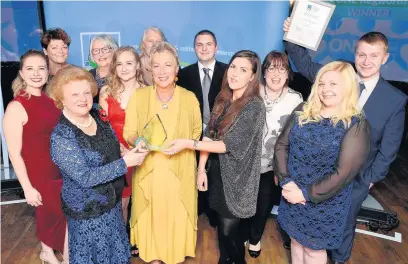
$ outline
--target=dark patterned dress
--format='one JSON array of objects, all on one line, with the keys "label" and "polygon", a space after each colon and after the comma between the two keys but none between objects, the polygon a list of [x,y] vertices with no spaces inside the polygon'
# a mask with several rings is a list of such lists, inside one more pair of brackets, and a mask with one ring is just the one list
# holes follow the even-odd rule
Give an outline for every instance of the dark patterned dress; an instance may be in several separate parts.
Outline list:
[{"label": "dark patterned dress", "polygon": [[[304,246],[315,250],[339,248],[341,242],[351,202],[352,180],[358,173],[367,156],[369,149],[369,140],[368,123],[363,119],[353,117],[349,129],[340,121],[334,126],[330,119],[324,118],[319,122],[310,122],[299,126],[297,114],[294,113],[278,140],[275,150],[275,171],[279,175],[282,186],[292,181],[301,189],[307,201],[306,205],[298,204],[291,204],[282,197],[279,209],[278,220],[282,227],[291,237]],[[283,141],[288,141],[286,151],[282,146]]]},{"label": "dark patterned dress", "polygon": [[70,263],[74,264],[103,263],[129,263],[130,253],[130,248],[121,209],[121,198],[124,185],[124,175],[127,171],[127,167],[120,155],[119,143],[109,124],[100,120],[97,111],[92,109],[91,113],[97,123],[96,135],[90,136],[84,133],[62,115],[59,123],[54,130],[51,139],[51,156],[60,169],[63,177],[62,202],[62,208],[67,217],[68,225]]},{"label": "dark patterned dress", "polygon": [[103,86],[107,85],[108,81],[108,76],[102,78],[98,73],[96,68],[94,68],[89,71],[92,75],[97,83],[98,91],[97,95],[94,97],[93,102],[96,104],[100,103],[99,102],[99,96],[100,91]]}]

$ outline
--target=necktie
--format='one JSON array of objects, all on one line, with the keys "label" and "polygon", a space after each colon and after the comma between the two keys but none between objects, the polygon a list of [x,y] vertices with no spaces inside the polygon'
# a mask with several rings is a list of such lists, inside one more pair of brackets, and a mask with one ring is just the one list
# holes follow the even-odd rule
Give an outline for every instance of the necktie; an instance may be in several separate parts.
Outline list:
[{"label": "necktie", "polygon": [[359,97],[360,97],[362,93],[365,88],[365,86],[363,82],[360,82],[359,87]]},{"label": "necktie", "polygon": [[210,111],[208,97],[211,83],[211,79],[209,75],[209,68],[203,68],[204,73],[204,77],[202,82],[203,102],[203,123],[207,125],[210,119]]}]

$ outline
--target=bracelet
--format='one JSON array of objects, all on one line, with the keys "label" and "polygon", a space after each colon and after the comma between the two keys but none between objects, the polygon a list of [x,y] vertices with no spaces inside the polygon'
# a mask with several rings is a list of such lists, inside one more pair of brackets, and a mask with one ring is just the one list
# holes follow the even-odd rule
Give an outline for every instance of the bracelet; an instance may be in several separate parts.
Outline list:
[{"label": "bracelet", "polygon": [[202,172],[197,172],[197,176],[201,174],[205,174],[204,173],[206,174],[208,172],[204,171],[200,171]]},{"label": "bracelet", "polygon": [[196,150],[198,146],[200,141],[196,140],[193,140],[193,146],[194,150]]},{"label": "bracelet", "polygon": [[145,141],[147,140],[143,137],[140,137],[136,138],[136,139],[134,143],[134,147],[136,147],[140,141]]}]

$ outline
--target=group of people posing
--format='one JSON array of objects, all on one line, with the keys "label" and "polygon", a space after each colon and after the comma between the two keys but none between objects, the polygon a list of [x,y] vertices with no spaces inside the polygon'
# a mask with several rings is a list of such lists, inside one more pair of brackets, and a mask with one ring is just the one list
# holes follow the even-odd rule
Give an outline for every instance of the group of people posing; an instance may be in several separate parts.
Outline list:
[{"label": "group of people posing", "polygon": [[[354,67],[348,62],[336,61],[323,65],[313,63],[306,49],[288,42],[284,42],[286,50],[299,72],[313,82],[309,98],[304,103],[302,95],[288,86],[293,75],[287,54],[272,50],[262,62],[256,52],[248,50],[237,51],[227,65],[215,59],[218,43],[213,31],[203,30],[194,35],[194,45],[198,62],[181,69],[177,52],[157,26],[145,30],[140,46],[141,55],[131,46],[120,47],[108,34],[93,37],[90,47],[90,57],[99,67],[89,71],[66,63],[71,38],[61,29],[48,29],[41,38],[42,51],[30,50],[21,56],[19,73],[12,86],[15,98],[7,107],[3,123],[11,161],[28,203],[35,207],[37,234],[42,246],[40,258],[45,263],[106,263],[116,264],[129,263],[132,255],[152,264],[162,263],[173,264],[183,262],[186,257],[195,257],[198,215],[206,213],[212,226],[217,228],[220,264],[245,264],[245,240],[251,257],[256,258],[261,254],[261,240],[267,219],[274,204],[279,204],[278,224],[282,230],[282,235],[289,237],[292,263],[326,264],[328,257],[335,263],[343,263],[351,256],[357,214],[372,185],[384,178],[399,149],[404,127],[406,96],[380,77],[380,68],[388,59],[388,40],[381,32],[370,32],[362,36],[356,44]],[[290,28],[290,22],[288,18],[284,24],[284,32]],[[54,250],[62,252],[63,262],[55,255]]]}]

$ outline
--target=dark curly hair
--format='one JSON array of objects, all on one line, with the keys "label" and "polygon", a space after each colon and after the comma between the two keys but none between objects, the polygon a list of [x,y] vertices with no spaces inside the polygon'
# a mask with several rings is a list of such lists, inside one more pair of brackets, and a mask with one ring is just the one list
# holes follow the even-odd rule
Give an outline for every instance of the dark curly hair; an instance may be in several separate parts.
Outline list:
[{"label": "dark curly hair", "polygon": [[47,49],[48,46],[51,40],[61,40],[68,46],[70,45],[71,41],[70,37],[69,36],[63,29],[59,28],[55,28],[53,29],[49,29],[44,32],[41,37],[41,40],[40,40],[42,48]]}]

